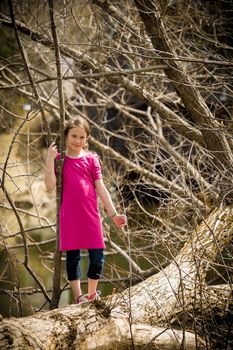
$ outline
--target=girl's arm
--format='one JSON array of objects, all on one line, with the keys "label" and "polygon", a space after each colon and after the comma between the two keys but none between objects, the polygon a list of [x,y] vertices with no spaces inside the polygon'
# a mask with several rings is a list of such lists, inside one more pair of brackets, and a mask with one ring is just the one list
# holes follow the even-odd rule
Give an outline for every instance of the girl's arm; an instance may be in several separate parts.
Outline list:
[{"label": "girl's arm", "polygon": [[126,224],[126,219],[125,215],[122,215],[117,213],[113,203],[110,195],[102,179],[99,179],[95,181],[96,191],[101,200],[106,211],[108,215],[118,227],[124,227]]},{"label": "girl's arm", "polygon": [[57,148],[57,147],[53,141],[48,150],[47,160],[46,162],[45,171],[44,182],[46,187],[48,191],[52,191],[56,186],[56,177],[54,169],[54,162],[58,153]]}]

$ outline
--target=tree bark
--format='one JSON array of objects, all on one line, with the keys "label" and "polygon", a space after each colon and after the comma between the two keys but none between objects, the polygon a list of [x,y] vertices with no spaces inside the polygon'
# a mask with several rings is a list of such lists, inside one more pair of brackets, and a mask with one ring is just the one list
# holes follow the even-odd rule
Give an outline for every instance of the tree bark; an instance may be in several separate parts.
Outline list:
[{"label": "tree bark", "polygon": [[34,316],[20,319],[14,319],[4,320],[0,326],[0,347],[5,350],[9,349],[16,350],[20,350],[35,349],[39,350],[58,349],[82,350],[99,349],[103,350],[132,349],[132,345],[138,349],[145,347],[147,349],[180,349],[182,344],[188,349],[198,349],[202,347],[203,343],[199,337],[196,338],[192,333],[140,324],[136,324],[130,327],[128,319],[117,312],[112,310],[111,316],[109,316],[109,310],[105,303],[100,303],[96,302],[91,304],[84,304],[80,306],[70,306],[59,310],[55,310],[45,313],[41,313]]}]

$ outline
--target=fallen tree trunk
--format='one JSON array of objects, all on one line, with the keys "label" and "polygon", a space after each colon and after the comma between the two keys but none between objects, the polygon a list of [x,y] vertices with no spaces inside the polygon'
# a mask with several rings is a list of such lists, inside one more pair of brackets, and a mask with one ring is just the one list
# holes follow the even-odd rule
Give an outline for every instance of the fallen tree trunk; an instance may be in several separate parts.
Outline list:
[{"label": "fallen tree trunk", "polygon": [[227,309],[232,302],[231,290],[227,286],[215,287],[206,287],[205,280],[208,263],[214,261],[218,253],[231,241],[233,233],[233,223],[232,218],[233,210],[232,206],[214,210],[208,218],[196,228],[190,238],[169,266],[144,281],[117,294],[103,298],[100,302],[88,303],[78,306],[74,305],[44,313],[39,313],[33,316],[19,319],[14,318],[3,320],[0,325],[0,347],[4,349],[85,349],[114,349],[141,348],[147,344],[151,344],[148,349],[158,348],[163,349],[183,349],[209,348],[208,340],[203,341],[195,335],[184,330],[180,331],[172,329],[174,323],[179,321],[182,316],[188,313],[192,318],[192,312],[199,310],[202,315],[210,313],[212,308]]},{"label": "fallen tree trunk", "polygon": [[183,343],[185,349],[196,349],[201,347],[201,341],[192,333],[164,328],[155,327],[144,324],[134,324],[131,327],[127,316],[118,313],[116,310],[111,312],[105,302],[97,302],[90,304],[85,304],[78,306],[72,306],[66,307],[60,310],[55,310],[20,319],[14,319],[4,320],[1,325],[0,338],[0,345],[1,349],[15,349],[19,350],[34,349],[48,350],[53,349],[79,349],[83,350],[90,349],[128,349],[133,348],[132,345],[137,346],[137,349],[147,345],[146,349],[180,349]]}]

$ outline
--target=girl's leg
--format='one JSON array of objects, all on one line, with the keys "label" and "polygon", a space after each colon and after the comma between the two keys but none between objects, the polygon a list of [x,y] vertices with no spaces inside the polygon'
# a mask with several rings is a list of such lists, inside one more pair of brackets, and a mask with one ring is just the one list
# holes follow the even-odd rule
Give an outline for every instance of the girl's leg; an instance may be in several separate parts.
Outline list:
[{"label": "girl's leg", "polygon": [[67,275],[74,297],[75,301],[77,301],[78,297],[82,294],[80,276],[81,278],[80,261],[81,259],[80,250],[70,250],[66,252],[66,265]]},{"label": "girl's leg", "polygon": [[75,300],[76,302],[78,298],[81,294],[82,296],[81,285],[81,281],[82,280],[79,279],[70,281],[69,280],[70,284],[73,294]]},{"label": "girl's leg", "polygon": [[88,296],[90,296],[96,293],[98,283],[98,279],[94,280],[96,279],[92,279],[88,278]]},{"label": "girl's leg", "polygon": [[90,262],[88,271],[87,275],[88,279],[88,297],[89,297],[95,294],[97,289],[98,281],[100,277],[102,271],[104,260],[104,256],[103,249],[89,249],[89,258]]}]

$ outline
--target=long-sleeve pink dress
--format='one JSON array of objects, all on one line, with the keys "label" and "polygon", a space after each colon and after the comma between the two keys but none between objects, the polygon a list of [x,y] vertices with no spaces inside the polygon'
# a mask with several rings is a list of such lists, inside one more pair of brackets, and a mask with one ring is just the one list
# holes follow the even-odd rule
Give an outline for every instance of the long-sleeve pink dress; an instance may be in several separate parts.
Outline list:
[{"label": "long-sleeve pink dress", "polygon": [[64,156],[63,177],[62,200],[60,210],[60,251],[80,249],[90,249],[105,248],[101,219],[98,206],[97,195],[95,188],[95,180],[102,178],[100,163],[97,155],[93,153],[88,153],[79,158],[72,158],[68,156]]}]

